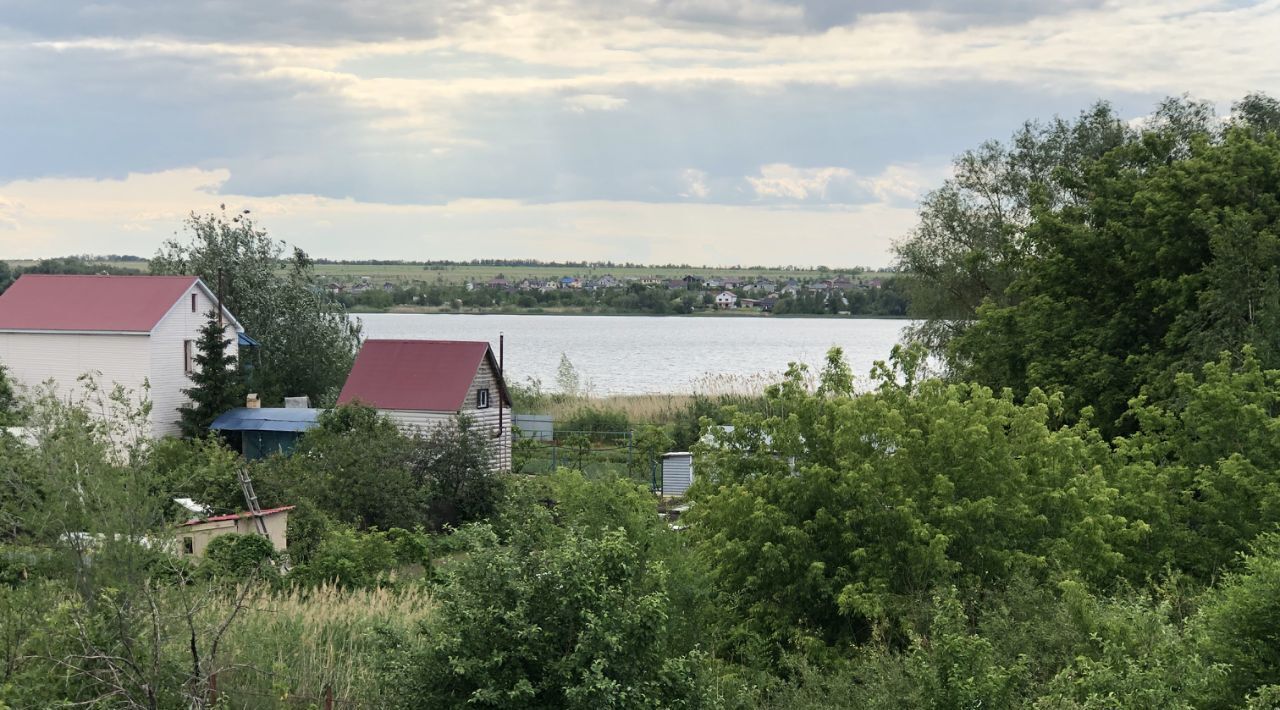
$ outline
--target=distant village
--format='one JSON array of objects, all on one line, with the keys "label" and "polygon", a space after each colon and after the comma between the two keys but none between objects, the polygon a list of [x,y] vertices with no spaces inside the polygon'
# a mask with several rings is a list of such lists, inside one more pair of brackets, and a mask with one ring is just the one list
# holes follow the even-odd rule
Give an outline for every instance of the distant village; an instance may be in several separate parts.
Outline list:
[{"label": "distant village", "polygon": [[677,279],[654,276],[615,276],[607,273],[597,277],[564,276],[550,279],[510,279],[501,274],[485,280],[469,280],[455,284],[378,280],[357,276],[348,281],[330,280],[323,287],[350,307],[387,308],[398,306],[497,308],[579,307],[593,310],[663,314],[705,311],[749,311],[784,314],[830,314],[906,316],[907,299],[896,277],[867,277],[850,274],[836,274],[829,278],[776,280],[765,277],[743,278],[689,274]]}]

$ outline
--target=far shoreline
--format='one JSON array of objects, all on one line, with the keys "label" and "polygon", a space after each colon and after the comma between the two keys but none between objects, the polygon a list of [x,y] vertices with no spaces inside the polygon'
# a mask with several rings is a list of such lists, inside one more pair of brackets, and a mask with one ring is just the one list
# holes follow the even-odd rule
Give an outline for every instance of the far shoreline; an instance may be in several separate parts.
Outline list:
[{"label": "far shoreline", "polygon": [[415,307],[395,307],[386,309],[349,308],[346,313],[353,315],[495,315],[522,316],[593,316],[671,318],[723,318],[768,319],[893,320],[915,320],[909,316],[858,314],[779,314],[755,312],[709,311],[681,314],[666,314],[623,312],[592,312],[577,310],[567,311],[529,310],[458,310]]}]

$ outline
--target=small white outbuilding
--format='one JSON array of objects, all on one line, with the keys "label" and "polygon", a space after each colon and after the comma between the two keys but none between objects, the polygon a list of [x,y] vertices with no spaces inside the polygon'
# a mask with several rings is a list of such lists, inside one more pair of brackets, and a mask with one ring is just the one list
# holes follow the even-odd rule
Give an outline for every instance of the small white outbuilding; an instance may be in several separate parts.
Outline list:
[{"label": "small white outbuilding", "polygon": [[662,476],[661,493],[665,496],[683,496],[693,482],[693,467],[692,454],[688,452],[671,452],[662,455]]}]

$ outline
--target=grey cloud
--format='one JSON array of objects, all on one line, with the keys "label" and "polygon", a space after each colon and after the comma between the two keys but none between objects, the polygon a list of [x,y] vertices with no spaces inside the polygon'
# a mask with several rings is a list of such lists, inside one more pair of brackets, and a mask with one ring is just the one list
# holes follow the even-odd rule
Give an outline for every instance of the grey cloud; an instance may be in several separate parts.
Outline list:
[{"label": "grey cloud", "polygon": [[[951,156],[988,138],[1005,136],[1025,118],[1074,113],[1098,97],[1081,93],[1051,93],[1017,85],[973,82],[923,86],[880,84],[850,88],[799,84],[761,90],[723,82],[664,87],[620,86],[608,93],[619,100],[614,111],[565,111],[566,94],[552,92],[475,96],[450,111],[460,142],[434,142],[413,127],[387,129],[383,121],[395,114],[353,105],[302,81],[252,76],[233,60],[72,50],[58,52],[9,49],[0,53],[0,131],[5,137],[0,180],[63,176],[98,178],[192,166],[230,169],[226,192],[262,196],[296,193],[374,202],[430,204],[465,198],[506,198],[540,202],[596,199],[654,201],[691,200],[748,204],[762,199],[745,179],[771,163],[807,168],[841,167],[859,176],[875,176],[890,164],[944,165]],[[833,185],[820,202],[859,202],[873,199],[855,183]],[[1124,113],[1139,115],[1149,110],[1156,96],[1110,96]],[[690,198],[686,170],[704,173],[705,193]]]},{"label": "grey cloud", "polygon": [[59,2],[45,0],[0,0],[0,27],[23,36],[52,40],[97,37],[133,38],[165,37],[196,41],[238,42],[251,41],[284,44],[325,44],[338,42],[428,38],[447,33],[460,23],[514,7],[533,7],[570,16],[606,19],[645,17],[668,23],[692,24],[709,31],[814,32],[853,22],[861,17],[886,12],[921,12],[928,21],[956,25],[974,25],[1009,22],[1101,4],[1101,0],[1067,0],[1050,4],[1025,0],[978,0],[961,5],[943,0],[565,0],[536,0],[530,4],[512,0],[448,0],[428,3],[391,0],[106,0]]}]

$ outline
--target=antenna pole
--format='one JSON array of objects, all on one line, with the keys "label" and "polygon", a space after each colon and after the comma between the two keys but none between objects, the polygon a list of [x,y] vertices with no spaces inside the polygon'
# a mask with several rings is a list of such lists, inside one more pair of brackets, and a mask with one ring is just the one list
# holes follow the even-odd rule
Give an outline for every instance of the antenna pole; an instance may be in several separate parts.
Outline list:
[{"label": "antenna pole", "polygon": [[[500,440],[504,432],[504,404],[505,381],[504,358],[504,335],[500,330],[499,341],[499,372],[498,374],[500,379],[498,391],[499,401],[499,419],[498,434]],[[502,442],[499,442],[500,447]]]}]

